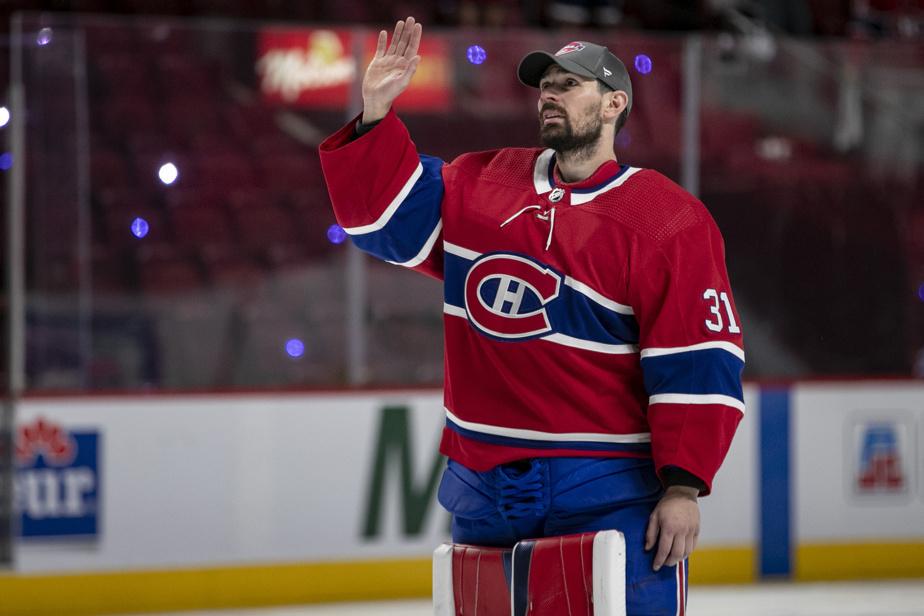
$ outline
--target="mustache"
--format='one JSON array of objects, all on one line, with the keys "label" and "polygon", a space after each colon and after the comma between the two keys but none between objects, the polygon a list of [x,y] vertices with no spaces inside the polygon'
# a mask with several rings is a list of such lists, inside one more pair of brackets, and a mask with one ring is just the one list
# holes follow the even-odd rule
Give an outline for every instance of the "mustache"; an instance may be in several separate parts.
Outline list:
[{"label": "mustache", "polygon": [[540,118],[545,111],[554,111],[559,113],[567,118],[567,113],[563,108],[552,103],[546,103],[542,105],[539,111]]}]

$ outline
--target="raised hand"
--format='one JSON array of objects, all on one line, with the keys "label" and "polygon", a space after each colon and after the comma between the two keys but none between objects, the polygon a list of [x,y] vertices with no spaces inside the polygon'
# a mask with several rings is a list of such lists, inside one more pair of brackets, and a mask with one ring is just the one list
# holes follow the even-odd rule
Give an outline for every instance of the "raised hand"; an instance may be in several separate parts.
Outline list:
[{"label": "raised hand", "polygon": [[362,121],[368,123],[382,119],[387,113],[395,99],[406,89],[418,66],[421,58],[417,55],[423,27],[412,17],[408,17],[405,21],[397,21],[390,44],[386,49],[387,33],[384,29],[379,33],[375,55],[367,68],[363,81],[362,90],[364,105]]}]

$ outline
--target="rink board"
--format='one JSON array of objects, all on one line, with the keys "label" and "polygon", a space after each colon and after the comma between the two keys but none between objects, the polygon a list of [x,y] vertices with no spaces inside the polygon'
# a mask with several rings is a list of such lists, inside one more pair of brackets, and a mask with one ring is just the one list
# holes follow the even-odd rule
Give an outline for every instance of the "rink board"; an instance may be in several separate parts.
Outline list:
[{"label": "rink board", "polygon": [[[427,595],[430,582],[429,551],[447,538],[448,518],[435,501],[435,483],[443,464],[436,451],[443,420],[442,397],[438,391],[251,395],[130,396],[26,399],[18,410],[18,424],[35,426],[37,418],[85,441],[96,434],[95,484],[62,484],[57,503],[37,487],[54,469],[41,469],[20,486],[20,505],[34,513],[33,528],[65,529],[58,535],[24,537],[17,543],[15,572],[0,575],[0,614],[65,614],[201,608]],[[699,549],[690,566],[693,583],[745,583],[767,574],[761,542],[787,545],[784,576],[799,579],[836,579],[924,575],[924,499],[921,444],[924,440],[924,385],[893,383],[800,384],[784,389],[778,414],[789,422],[783,448],[760,415],[764,392],[754,385],[746,388],[747,413],[711,496],[702,500],[703,526]],[[857,482],[871,445],[899,473],[881,484]],[[95,532],[83,535],[67,516],[75,511],[76,485],[87,487],[83,512],[94,517]],[[760,509],[782,490],[789,494],[786,525]],[[788,464],[763,464],[760,451],[771,446]],[[786,466],[788,476],[764,478]]]},{"label": "rink board", "polygon": [[924,385],[919,381],[871,381],[847,383],[801,383],[791,388],[793,484],[791,488],[795,505],[792,516],[794,542],[793,575],[796,579],[815,580],[924,576]]}]

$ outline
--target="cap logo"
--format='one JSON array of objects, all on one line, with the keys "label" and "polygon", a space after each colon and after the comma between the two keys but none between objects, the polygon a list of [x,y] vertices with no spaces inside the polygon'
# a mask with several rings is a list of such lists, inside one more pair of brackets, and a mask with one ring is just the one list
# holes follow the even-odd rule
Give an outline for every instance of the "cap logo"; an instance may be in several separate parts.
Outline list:
[{"label": "cap logo", "polygon": [[555,53],[555,56],[558,56],[573,52],[579,51],[584,49],[585,47],[584,43],[577,41],[573,42],[570,42]]},{"label": "cap logo", "polygon": [[608,69],[605,67],[603,67],[603,72],[605,77],[609,77],[612,76],[612,72]]}]

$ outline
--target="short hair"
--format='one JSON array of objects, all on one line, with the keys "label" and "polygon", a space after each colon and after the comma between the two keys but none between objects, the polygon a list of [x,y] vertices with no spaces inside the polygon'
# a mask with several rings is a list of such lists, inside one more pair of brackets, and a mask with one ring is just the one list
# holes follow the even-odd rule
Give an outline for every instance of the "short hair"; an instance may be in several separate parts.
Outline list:
[{"label": "short hair", "polygon": [[[616,120],[614,136],[618,134],[621,130],[627,121],[628,115],[628,105]],[[603,93],[616,91],[600,80],[596,80],[599,91],[602,95]]]}]

